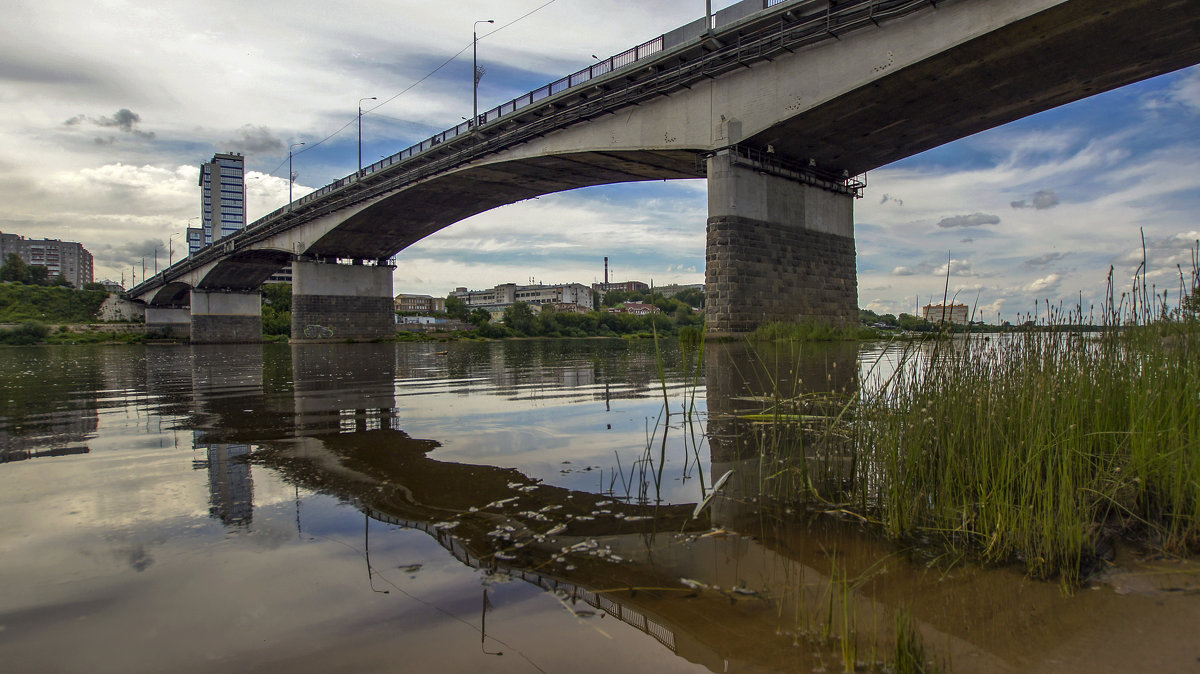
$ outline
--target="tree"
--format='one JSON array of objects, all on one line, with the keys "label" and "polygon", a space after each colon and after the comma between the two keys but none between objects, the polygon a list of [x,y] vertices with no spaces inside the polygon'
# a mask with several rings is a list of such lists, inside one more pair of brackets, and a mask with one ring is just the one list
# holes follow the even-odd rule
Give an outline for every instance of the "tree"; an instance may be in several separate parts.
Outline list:
[{"label": "tree", "polygon": [[261,286],[262,307],[261,311],[263,331],[264,335],[290,335],[291,325],[292,286],[288,283],[272,283]]},{"label": "tree", "polygon": [[504,314],[504,322],[507,327],[519,333],[529,336],[535,335],[538,327],[537,319],[529,305],[523,302],[518,302],[505,309]]},{"label": "tree", "polygon": [[26,283],[29,279],[29,269],[25,262],[15,253],[10,253],[7,257],[5,263],[0,269],[0,281],[5,281],[21,283]]},{"label": "tree", "polygon": [[84,284],[83,289],[90,291],[107,291],[105,287],[102,283],[96,282],[89,282]]},{"label": "tree", "polygon": [[453,295],[448,295],[445,304],[447,314],[452,318],[459,320],[465,321],[469,320],[470,310],[462,299]]},{"label": "tree", "polygon": [[476,308],[471,311],[467,320],[474,325],[481,326],[490,322],[491,318],[491,314],[487,310],[480,308]]},{"label": "tree", "polygon": [[694,308],[698,308],[702,306],[704,301],[705,295],[703,290],[693,288],[689,288],[678,293],[673,297],[683,302]]},{"label": "tree", "polygon": [[49,271],[47,267],[40,265],[30,265],[28,268],[28,283],[35,285],[44,286],[49,285]]},{"label": "tree", "polygon": [[73,287],[71,283],[61,273],[56,275],[51,281],[51,285],[59,287]]},{"label": "tree", "polygon": [[272,306],[277,312],[290,312],[292,303],[292,287],[290,283],[270,283],[262,286],[261,289],[263,304]]}]

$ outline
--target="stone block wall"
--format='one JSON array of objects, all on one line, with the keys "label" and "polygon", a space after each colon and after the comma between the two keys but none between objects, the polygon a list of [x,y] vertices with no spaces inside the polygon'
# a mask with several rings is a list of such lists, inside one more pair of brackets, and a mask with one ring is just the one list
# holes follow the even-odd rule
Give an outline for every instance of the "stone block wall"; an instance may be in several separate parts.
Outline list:
[{"label": "stone block wall", "polygon": [[774,223],[731,215],[722,215],[708,218],[706,250],[706,309],[707,331],[714,335],[733,335],[751,332],[765,321],[808,321],[838,325],[854,325],[858,317],[855,243],[853,237],[808,230],[789,223]]},{"label": "stone block wall", "polygon": [[263,341],[261,315],[246,316],[230,315],[193,315],[191,321],[191,342],[195,344],[212,344],[255,343]]},{"label": "stone block wall", "polygon": [[387,339],[395,335],[395,327],[393,301],[391,297],[351,296],[343,295],[292,295],[292,341],[331,341]]}]

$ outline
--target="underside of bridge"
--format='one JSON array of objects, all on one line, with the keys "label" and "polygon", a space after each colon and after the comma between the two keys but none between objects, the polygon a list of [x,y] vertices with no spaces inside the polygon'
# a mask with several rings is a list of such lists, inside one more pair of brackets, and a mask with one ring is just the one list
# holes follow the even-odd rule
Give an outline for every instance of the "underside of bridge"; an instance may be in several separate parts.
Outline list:
[{"label": "underside of bridge", "polygon": [[[1200,3],[1195,0],[1018,0],[1003,3],[974,0],[947,0],[907,8],[896,20],[861,21],[854,30],[791,48],[777,26],[790,15],[827,11],[823,3],[784,4],[711,39],[691,42],[648,67],[629,69],[480,128],[475,135],[438,145],[412,162],[368,176],[230,244],[230,253],[193,281],[197,290],[252,291],[287,261],[365,260],[378,266],[412,244],[463,219],[506,204],[580,187],[644,180],[708,178],[710,191],[706,254],[707,320],[710,333],[741,334],[768,320],[852,323],[858,313],[853,225],[853,176],[957,139],[1082,98],[1200,62]],[[382,272],[362,272],[317,270],[321,278],[342,274],[341,287],[307,304],[334,307],[305,315],[293,330],[355,336],[350,324],[333,325],[338,312],[371,273],[369,310],[385,314]],[[171,282],[160,289],[150,305],[184,307],[189,285]],[[383,330],[378,317],[368,320],[361,338]],[[867,2],[829,3],[829,11],[865,6]],[[365,316],[366,303],[348,312]]]}]

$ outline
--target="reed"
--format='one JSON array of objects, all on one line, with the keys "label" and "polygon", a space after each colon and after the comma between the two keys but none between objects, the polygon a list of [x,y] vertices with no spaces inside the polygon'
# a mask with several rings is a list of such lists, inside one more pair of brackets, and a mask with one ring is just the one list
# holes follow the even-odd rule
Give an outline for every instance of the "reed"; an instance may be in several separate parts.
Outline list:
[{"label": "reed", "polygon": [[[976,336],[904,344],[897,369],[884,381],[874,381],[841,413],[796,435],[797,417],[778,414],[772,429],[763,433],[762,449],[784,461],[765,481],[764,490],[793,500],[838,507],[879,525],[890,537],[936,553],[994,563],[1019,561],[1033,577],[1058,578],[1067,587],[1075,586],[1117,539],[1136,538],[1172,555],[1200,550],[1200,323],[1195,308],[1198,277],[1195,271],[1174,309],[1139,273],[1131,290],[1118,298],[1110,290],[1103,331],[1087,335],[1053,328],[1083,323],[1082,306],[1068,312],[1048,305],[1037,321],[1047,328],[996,338]],[[813,478],[814,436],[827,448],[826,457],[853,464],[853,483],[847,494],[820,490]]]}]

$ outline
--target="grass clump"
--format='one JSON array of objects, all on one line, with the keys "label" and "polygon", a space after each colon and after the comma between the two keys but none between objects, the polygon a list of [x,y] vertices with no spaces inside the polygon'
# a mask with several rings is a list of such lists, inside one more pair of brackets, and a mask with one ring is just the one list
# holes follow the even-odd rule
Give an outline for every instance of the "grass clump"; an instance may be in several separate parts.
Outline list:
[{"label": "grass clump", "polygon": [[935,343],[923,357],[905,357],[889,381],[861,403],[853,429],[859,454],[858,490],[863,508],[875,510],[888,533],[896,538],[924,542],[989,562],[1020,560],[1032,576],[1061,578],[1068,586],[1077,582],[1118,537],[1136,536],[1171,554],[1200,548],[1200,327],[1195,320],[1169,327],[1178,340],[1173,346],[1157,325],[1111,330],[1095,338],[1056,332],[1032,332],[997,341],[978,338]]},{"label": "grass clump", "polygon": [[[1057,579],[1070,588],[1100,564],[1118,540],[1133,541],[1159,552],[1182,555],[1200,550],[1200,311],[1196,311],[1200,274],[1194,274],[1177,308],[1167,309],[1165,297],[1151,294],[1139,276],[1132,291],[1104,307],[1105,327],[1095,334],[1045,328],[996,337],[974,335],[904,343],[893,373],[876,379],[838,412],[802,434],[807,445],[781,449],[774,440],[798,422],[782,414],[762,437],[772,454],[807,458],[787,483],[784,498],[837,506],[881,527],[889,536],[948,559],[969,558],[988,563],[1021,562],[1031,576]],[[851,477],[844,481],[815,480],[813,458],[850,467]],[[1047,309],[1046,326],[1082,324],[1081,311],[1068,315]]]}]

